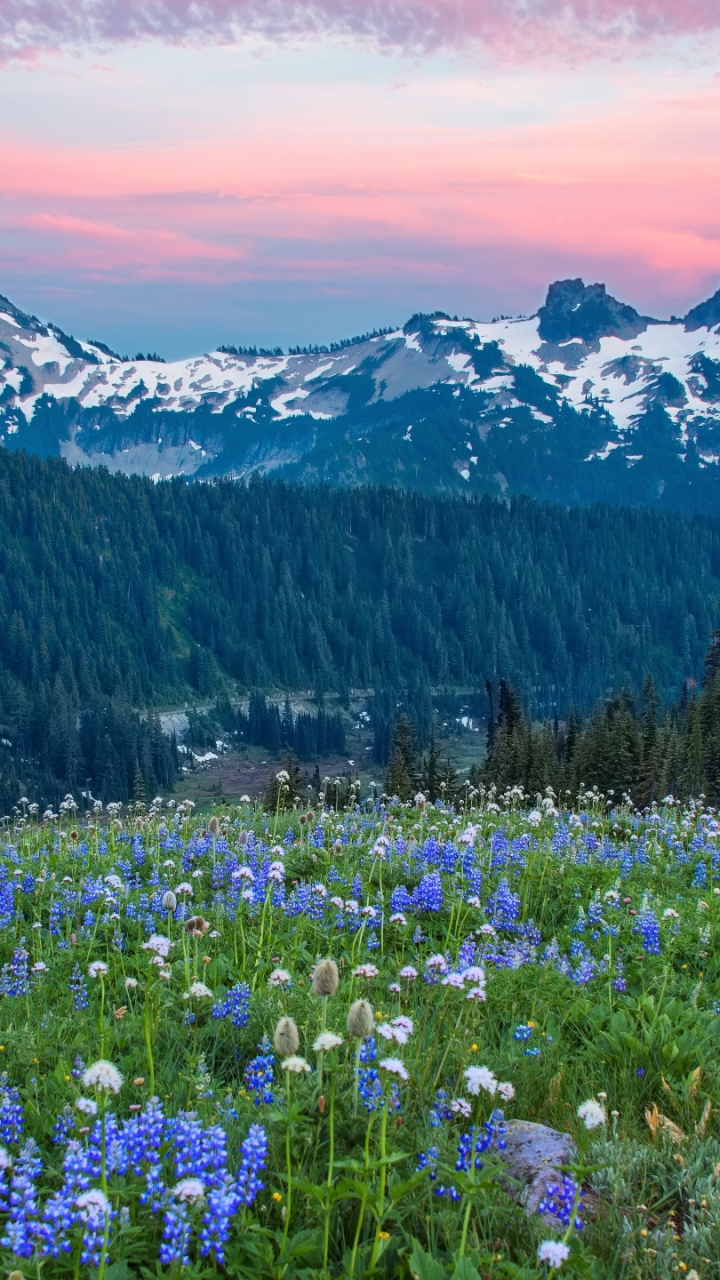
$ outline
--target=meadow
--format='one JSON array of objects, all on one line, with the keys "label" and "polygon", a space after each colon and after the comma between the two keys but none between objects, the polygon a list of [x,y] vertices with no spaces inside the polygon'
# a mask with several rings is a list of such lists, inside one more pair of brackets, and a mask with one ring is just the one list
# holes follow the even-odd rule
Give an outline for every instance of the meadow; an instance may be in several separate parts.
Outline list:
[{"label": "meadow", "polygon": [[[282,775],[275,813],[246,802],[199,815],[188,801],[79,811],[71,795],[55,814],[20,802],[0,842],[0,1263],[14,1279],[132,1280],[136,1277],[382,1277],[475,1280],[479,1277],[720,1278],[719,1002],[720,822],[703,800],[639,810],[597,792],[529,798],[516,788],[501,795],[468,788],[456,807],[360,798],[338,810],[329,791],[313,812],[282,808]],[[510,1130],[519,1119],[573,1135],[572,1155],[547,1183],[536,1212],[528,1213],[504,1162]]]}]

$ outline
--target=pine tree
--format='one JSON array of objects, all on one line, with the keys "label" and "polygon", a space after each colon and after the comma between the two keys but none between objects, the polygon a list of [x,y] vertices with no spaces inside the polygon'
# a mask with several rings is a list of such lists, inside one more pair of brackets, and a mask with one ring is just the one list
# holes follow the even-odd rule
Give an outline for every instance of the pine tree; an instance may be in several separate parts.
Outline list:
[{"label": "pine tree", "polygon": [[416,789],[415,740],[413,729],[406,716],[401,716],[394,729],[391,755],[385,779],[385,792],[391,796],[395,796],[404,801],[411,799]]},{"label": "pine tree", "polygon": [[434,729],[430,736],[430,740],[427,754],[423,761],[421,780],[421,789],[429,801],[433,803],[437,800],[440,794],[440,785],[442,778],[440,766],[440,754],[436,743]]},{"label": "pine tree", "polygon": [[637,803],[642,806],[649,806],[659,798],[661,761],[659,751],[658,716],[658,701],[655,682],[649,673],[645,678],[642,695],[641,765],[639,782],[636,797]]},{"label": "pine tree", "polygon": [[681,778],[683,792],[686,798],[697,798],[703,789],[703,743],[698,703],[694,692],[688,704],[685,720],[683,739],[683,764]]}]

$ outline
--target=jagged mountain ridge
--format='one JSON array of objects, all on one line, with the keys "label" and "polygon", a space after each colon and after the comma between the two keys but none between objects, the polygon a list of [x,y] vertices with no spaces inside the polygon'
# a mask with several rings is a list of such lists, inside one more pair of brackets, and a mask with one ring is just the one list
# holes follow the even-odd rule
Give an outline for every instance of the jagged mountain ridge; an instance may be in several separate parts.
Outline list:
[{"label": "jagged mountain ridge", "polygon": [[240,477],[272,471],[307,482],[356,483],[371,480],[429,491],[518,492],[569,502],[598,499],[669,505],[689,510],[720,511],[720,291],[679,320],[658,321],[611,297],[602,285],[567,279],[550,285],[546,301],[534,317],[483,322],[439,314],[414,316],[402,329],[372,335],[331,349],[294,354],[252,354],[226,348],[196,358],[166,363],[156,358],[122,359],[100,342],[80,342],[0,298],[0,444],[153,477],[226,475]]}]

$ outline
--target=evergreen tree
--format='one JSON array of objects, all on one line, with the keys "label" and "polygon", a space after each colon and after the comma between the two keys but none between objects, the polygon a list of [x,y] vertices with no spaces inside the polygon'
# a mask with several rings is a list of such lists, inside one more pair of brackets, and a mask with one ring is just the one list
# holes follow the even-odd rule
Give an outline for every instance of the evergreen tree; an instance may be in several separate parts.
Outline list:
[{"label": "evergreen tree", "polygon": [[442,779],[440,760],[440,754],[436,743],[434,731],[431,731],[430,740],[427,755],[424,757],[421,776],[421,790],[430,802],[434,803],[440,795],[440,786]]},{"label": "evergreen tree", "polygon": [[401,800],[409,800],[417,789],[416,776],[416,756],[414,731],[406,716],[401,716],[397,722],[393,734],[392,749],[385,780],[385,793],[391,796],[396,796]]}]

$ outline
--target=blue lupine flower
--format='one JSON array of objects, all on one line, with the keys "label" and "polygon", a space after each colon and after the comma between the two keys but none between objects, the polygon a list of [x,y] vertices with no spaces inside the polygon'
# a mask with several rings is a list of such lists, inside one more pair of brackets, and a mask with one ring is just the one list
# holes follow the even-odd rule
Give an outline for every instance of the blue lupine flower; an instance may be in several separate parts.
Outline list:
[{"label": "blue lupine flower", "polygon": [[224,1019],[230,1017],[232,1025],[237,1028],[241,1028],[247,1025],[249,1018],[250,989],[247,983],[238,983],[227,993],[223,1000],[217,1002],[213,1005],[212,1016],[216,1019]]},{"label": "blue lupine flower", "polygon": [[479,1126],[473,1126],[469,1133],[463,1134],[457,1147],[458,1156],[455,1168],[469,1173],[474,1150],[475,1170],[480,1170],[482,1166],[481,1155],[493,1146],[500,1151],[506,1147],[505,1139],[506,1127],[502,1110],[494,1110],[488,1121]]},{"label": "blue lupine flower", "polygon": [[660,939],[660,927],[657,918],[650,910],[645,910],[638,920],[637,931],[641,932],[645,954],[652,955],[657,955],[661,954]]},{"label": "blue lupine flower", "polygon": [[422,877],[412,896],[412,904],[415,909],[437,913],[441,911],[443,906],[443,892],[441,876],[438,872],[431,872]]},{"label": "blue lupine flower", "polygon": [[170,1201],[166,1207],[163,1220],[163,1235],[159,1250],[160,1261],[166,1266],[175,1263],[185,1266],[190,1264],[189,1247],[191,1235],[191,1225],[189,1221],[187,1208],[184,1203]]},{"label": "blue lupine flower", "polygon": [[569,1227],[577,1197],[578,1204],[574,1224],[576,1230],[580,1230],[584,1226],[579,1214],[582,1204],[582,1192],[573,1178],[566,1174],[562,1178],[547,1183],[545,1193],[538,1206],[538,1213],[542,1215],[551,1215],[558,1219],[565,1228]]},{"label": "blue lupine flower", "polygon": [[527,1041],[532,1035],[533,1028],[526,1024],[519,1024],[515,1029],[513,1033],[513,1039],[517,1041]]},{"label": "blue lupine flower", "polygon": [[0,1241],[7,1249],[17,1257],[28,1258],[32,1256],[35,1243],[36,1222],[38,1213],[37,1193],[35,1184],[42,1168],[42,1164],[37,1154],[37,1144],[34,1139],[28,1137],[14,1165],[10,1183],[9,1206],[9,1219],[6,1224],[6,1230]]},{"label": "blue lupine flower", "polygon": [[29,991],[29,954],[24,944],[26,939],[22,939],[19,946],[15,949],[12,960],[9,964],[4,965],[2,969],[1,984],[3,993],[9,997],[25,997]]},{"label": "blue lupine flower", "polygon": [[52,1140],[55,1144],[64,1145],[68,1140],[75,1126],[75,1119],[72,1107],[67,1103],[63,1108],[62,1112],[58,1114],[54,1128]]},{"label": "blue lupine flower", "polygon": [[258,1047],[262,1052],[249,1061],[245,1071],[244,1082],[247,1092],[254,1096],[255,1106],[263,1102],[270,1105],[274,1100],[273,1088],[274,1080],[274,1057],[269,1051],[270,1047],[268,1042],[262,1042]]},{"label": "blue lupine flower", "polygon": [[237,1192],[240,1202],[248,1207],[252,1205],[258,1193],[264,1189],[264,1185],[259,1179],[258,1175],[266,1166],[268,1150],[268,1140],[264,1129],[258,1125],[251,1125],[247,1137],[241,1145],[241,1163],[237,1178]]},{"label": "blue lupine flower", "polygon": [[79,965],[75,964],[72,971],[70,982],[70,989],[73,999],[73,1007],[77,1011],[87,1008],[89,1004],[89,997],[88,990],[83,973]]},{"label": "blue lupine flower", "polygon": [[702,861],[697,863],[692,883],[692,888],[705,889],[707,884],[707,870],[705,862]]},{"label": "blue lupine flower", "polygon": [[7,1072],[3,1072],[0,1076],[0,1140],[4,1143],[16,1143],[21,1140],[24,1130],[24,1114],[19,1091],[9,1084]]},{"label": "blue lupine flower", "polygon": [[448,1096],[446,1090],[442,1089],[437,1089],[435,1100],[430,1110],[429,1117],[431,1127],[440,1127],[444,1121],[452,1119],[453,1114],[447,1100]]}]

